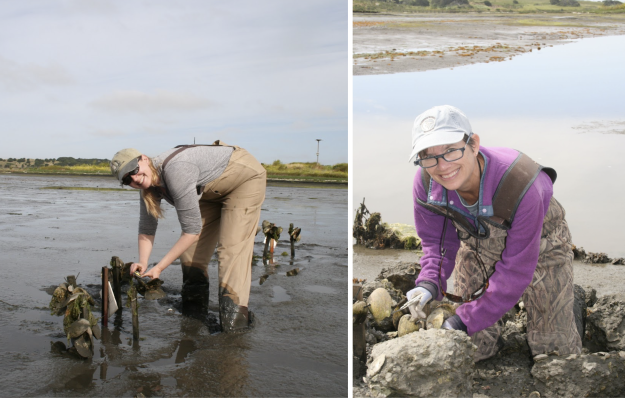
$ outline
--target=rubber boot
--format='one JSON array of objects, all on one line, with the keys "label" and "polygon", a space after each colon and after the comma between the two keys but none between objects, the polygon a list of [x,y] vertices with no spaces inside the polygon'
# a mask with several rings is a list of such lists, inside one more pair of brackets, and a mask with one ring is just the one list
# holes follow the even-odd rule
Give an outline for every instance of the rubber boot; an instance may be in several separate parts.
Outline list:
[{"label": "rubber boot", "polygon": [[253,326],[252,323],[253,313],[249,312],[247,307],[237,305],[231,298],[227,289],[222,287],[219,294],[219,307],[220,321],[222,332],[228,333],[248,331]]},{"label": "rubber boot", "polygon": [[182,301],[182,313],[189,316],[204,316],[208,313],[209,291],[209,281],[204,271],[196,267],[182,265],[183,277],[183,284],[181,293]]}]

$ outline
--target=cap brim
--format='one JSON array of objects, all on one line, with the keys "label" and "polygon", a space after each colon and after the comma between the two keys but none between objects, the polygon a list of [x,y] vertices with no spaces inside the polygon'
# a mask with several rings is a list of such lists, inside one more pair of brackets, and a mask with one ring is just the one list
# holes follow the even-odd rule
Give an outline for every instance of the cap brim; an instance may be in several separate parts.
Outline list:
[{"label": "cap brim", "polygon": [[117,174],[117,178],[121,183],[122,178],[128,173],[132,171],[137,168],[138,164],[138,159],[134,158],[121,168],[120,169]]},{"label": "cap brim", "polygon": [[431,147],[442,145],[447,145],[456,143],[464,139],[465,132],[461,131],[451,132],[443,132],[439,131],[434,133],[426,135],[420,138],[414,145],[410,157],[408,161],[412,161],[421,151]]}]

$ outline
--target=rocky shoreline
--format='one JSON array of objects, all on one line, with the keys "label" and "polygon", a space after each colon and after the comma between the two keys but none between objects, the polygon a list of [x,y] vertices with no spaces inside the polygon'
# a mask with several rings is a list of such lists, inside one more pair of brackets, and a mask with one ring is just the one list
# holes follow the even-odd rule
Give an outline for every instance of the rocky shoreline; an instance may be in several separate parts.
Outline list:
[{"label": "rocky shoreline", "polygon": [[[504,327],[500,351],[494,357],[474,363],[473,358],[474,349],[465,333],[439,329],[443,319],[437,309],[453,309],[456,305],[444,301],[430,304],[428,321],[414,327],[412,332],[401,325],[410,316],[395,312],[405,300],[405,293],[414,286],[414,281],[420,270],[419,262],[401,262],[382,270],[375,280],[367,282],[354,282],[355,303],[354,308],[354,397],[384,397],[393,396],[416,397],[588,397],[625,397],[625,333],[625,293],[616,293],[597,298],[596,289],[590,286],[575,285],[575,308],[577,327],[582,337],[583,349],[581,355],[560,356],[557,352],[532,357],[526,338],[526,311],[522,300],[503,317]],[[366,304],[364,316],[362,310],[361,303]],[[364,345],[359,345],[359,339],[364,340]]]}]

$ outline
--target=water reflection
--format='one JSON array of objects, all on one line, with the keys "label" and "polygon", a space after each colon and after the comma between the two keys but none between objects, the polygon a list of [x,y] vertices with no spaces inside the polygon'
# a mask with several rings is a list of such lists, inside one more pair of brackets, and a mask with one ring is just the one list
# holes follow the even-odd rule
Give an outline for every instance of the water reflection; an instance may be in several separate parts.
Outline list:
[{"label": "water reflection", "polygon": [[482,145],[511,147],[524,152],[538,162],[557,169],[558,179],[554,187],[554,195],[565,207],[574,242],[589,251],[607,253],[612,257],[625,257],[625,249],[620,241],[623,217],[613,215],[625,193],[621,172],[625,169],[625,158],[620,155],[625,145],[625,134],[605,134],[625,131],[625,117],[622,113],[620,95],[625,87],[625,82],[617,78],[625,59],[625,53],[615,49],[625,47],[625,36],[588,39],[523,55],[502,63],[479,64],[426,72],[354,77],[354,209],[365,196],[369,210],[381,212],[383,221],[412,224],[412,182],[417,168],[407,162],[410,150],[412,122],[419,113],[435,105],[448,104],[456,106],[466,113],[475,132],[480,134]]}]

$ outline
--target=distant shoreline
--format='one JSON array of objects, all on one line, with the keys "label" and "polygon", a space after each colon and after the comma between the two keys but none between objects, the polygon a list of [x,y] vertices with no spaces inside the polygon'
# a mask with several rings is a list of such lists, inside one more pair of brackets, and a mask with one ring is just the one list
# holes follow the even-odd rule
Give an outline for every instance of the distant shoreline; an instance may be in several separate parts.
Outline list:
[{"label": "distant shoreline", "polygon": [[[293,185],[309,184],[316,185],[324,185],[326,184],[340,186],[348,186],[348,179],[332,179],[302,176],[303,178],[298,177],[296,178],[279,178],[268,175],[267,180],[268,183],[279,183]],[[55,173],[34,172],[14,171],[0,171],[0,174],[5,175],[34,176],[61,176],[84,177],[97,177],[115,179],[112,175],[108,174],[90,173],[61,173],[63,172]]]}]

